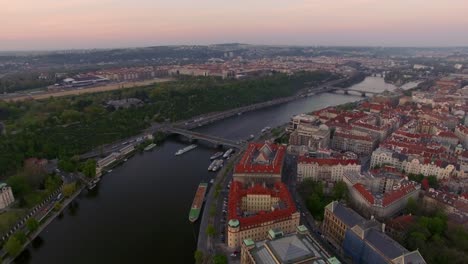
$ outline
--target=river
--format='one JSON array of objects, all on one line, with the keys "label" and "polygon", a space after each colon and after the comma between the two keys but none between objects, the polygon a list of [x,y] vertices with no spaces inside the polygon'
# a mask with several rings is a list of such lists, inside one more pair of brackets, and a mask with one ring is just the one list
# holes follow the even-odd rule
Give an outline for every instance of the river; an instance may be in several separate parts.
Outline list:
[{"label": "river", "polygon": [[[168,140],[150,152],[136,155],[104,177],[96,188],[89,192],[85,190],[73,204],[64,210],[63,216],[54,220],[36,240],[21,254],[15,263],[187,263],[192,263],[198,231],[198,224],[192,225],[188,220],[188,213],[199,181],[207,181],[215,175],[207,172],[210,156],[217,150],[201,145],[196,149],[180,156],[174,156],[175,151],[187,145],[177,140]],[[266,126],[274,127],[283,124],[289,120],[292,115],[319,109],[328,106],[360,100],[358,96],[335,94],[322,94],[316,96],[304,98],[289,103],[235,116],[208,126],[197,129],[202,132],[231,139],[245,138],[251,134],[257,134]],[[379,91],[395,89],[393,85],[385,84],[381,78],[369,77],[352,88],[368,91]]]}]

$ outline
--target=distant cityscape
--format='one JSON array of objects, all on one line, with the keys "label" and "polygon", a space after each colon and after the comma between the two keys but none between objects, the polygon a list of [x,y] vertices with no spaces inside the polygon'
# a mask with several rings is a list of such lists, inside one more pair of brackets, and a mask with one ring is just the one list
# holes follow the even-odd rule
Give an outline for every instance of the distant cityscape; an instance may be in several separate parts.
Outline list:
[{"label": "distant cityscape", "polygon": [[[160,185],[178,195],[155,199],[171,217],[154,220],[158,228],[181,228],[180,238],[188,233],[187,246],[180,246],[184,251],[195,247],[194,258],[195,263],[306,263],[327,264],[350,263],[445,263],[442,258],[462,264],[466,256],[466,237],[468,230],[468,68],[468,50],[460,48],[277,47],[237,44],[224,45],[153,47],[137,49],[78,51],[0,56],[0,146],[6,149],[0,155],[0,173],[5,181],[0,184],[0,230],[2,249],[0,255],[8,263],[21,259],[37,238],[60,217],[85,196],[102,195],[97,191],[134,162],[141,162],[131,173],[139,175],[151,171],[151,186]],[[142,160],[149,158],[164,166],[177,158],[178,165],[168,165],[155,172],[142,166]],[[130,191],[138,193],[127,180],[137,186],[143,179],[127,175],[123,178]],[[172,172],[185,166],[192,178],[180,180]],[[188,210],[185,215],[169,211],[179,199]],[[208,171],[195,171],[206,153]],[[285,116],[273,111],[281,106],[295,108]],[[138,221],[148,219],[146,213]],[[165,221],[180,223],[173,226]]]}]

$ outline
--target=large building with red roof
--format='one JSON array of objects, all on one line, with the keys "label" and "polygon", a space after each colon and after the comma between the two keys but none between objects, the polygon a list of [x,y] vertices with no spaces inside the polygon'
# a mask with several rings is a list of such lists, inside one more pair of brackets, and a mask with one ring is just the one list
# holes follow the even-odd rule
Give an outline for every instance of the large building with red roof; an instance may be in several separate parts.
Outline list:
[{"label": "large building with red roof", "polygon": [[347,172],[361,172],[361,166],[359,160],[353,159],[320,158],[312,158],[303,156],[299,156],[297,166],[298,181],[301,181],[305,179],[311,179],[315,181],[320,181],[335,182],[342,181],[343,174]]},{"label": "large building with red roof", "polygon": [[293,199],[284,183],[276,182],[273,188],[268,188],[264,185],[258,184],[248,188],[243,183],[233,180],[229,194],[227,215],[229,220],[227,231],[227,243],[229,247],[236,248],[240,246],[243,240],[248,238],[255,241],[267,239],[267,232],[271,229],[279,228],[285,233],[293,233],[300,222],[300,214],[297,210]]},{"label": "large building with red roof", "polygon": [[378,143],[378,137],[362,132],[354,130],[348,129],[337,129],[334,134],[331,143],[331,148],[344,151],[350,151],[359,154],[367,155],[371,154],[373,150],[377,147]]},{"label": "large building with red roof", "polygon": [[[387,179],[384,177],[379,177],[374,181],[366,181],[367,185],[365,185],[361,182],[354,183],[347,178],[346,178],[345,182],[348,186],[351,198],[358,208],[361,208],[365,212],[376,217],[384,219],[395,215],[403,210],[406,206],[408,199],[412,198],[417,201],[421,186],[415,182],[402,179],[399,180],[391,178]],[[371,182],[380,182],[391,186],[386,186],[380,190],[376,191],[370,186]]]},{"label": "large building with red roof", "polygon": [[281,176],[284,158],[286,153],[286,146],[264,142],[266,143],[250,143],[247,149],[241,159],[235,167],[233,176],[234,180],[244,183],[266,183],[271,184],[277,182],[281,182]]}]

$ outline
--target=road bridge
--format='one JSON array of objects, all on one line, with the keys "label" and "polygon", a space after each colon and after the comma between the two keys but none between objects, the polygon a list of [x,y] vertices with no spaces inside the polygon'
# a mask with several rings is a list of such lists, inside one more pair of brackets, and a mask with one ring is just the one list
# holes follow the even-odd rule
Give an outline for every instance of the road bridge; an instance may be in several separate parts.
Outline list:
[{"label": "road bridge", "polygon": [[240,149],[244,144],[244,141],[236,141],[215,136],[204,134],[189,130],[169,126],[162,128],[162,131],[164,131],[167,133],[176,134],[184,136],[190,139],[194,139],[206,141],[212,143],[216,145],[221,145],[229,147],[234,148]]},{"label": "road bridge", "polygon": [[382,93],[380,92],[369,91],[365,91],[354,89],[345,88],[337,87],[331,86],[333,87],[327,87],[321,90],[320,92],[322,93],[326,92],[331,93],[336,93],[339,91],[340,91],[347,95],[351,93],[348,92],[351,92],[360,93],[362,97],[365,97],[370,94],[371,95],[376,95]]}]

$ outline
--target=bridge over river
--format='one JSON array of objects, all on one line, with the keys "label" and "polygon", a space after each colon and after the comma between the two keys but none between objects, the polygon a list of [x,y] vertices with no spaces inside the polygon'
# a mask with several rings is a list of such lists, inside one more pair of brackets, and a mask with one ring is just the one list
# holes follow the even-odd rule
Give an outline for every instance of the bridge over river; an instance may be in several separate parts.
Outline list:
[{"label": "bridge over river", "polygon": [[206,141],[212,143],[216,145],[221,145],[233,148],[237,148],[238,149],[242,147],[245,143],[247,141],[236,141],[219,137],[200,133],[194,131],[178,128],[172,126],[168,126],[161,129],[161,131],[163,131],[167,133],[176,134],[184,136],[190,139],[194,139]]}]

